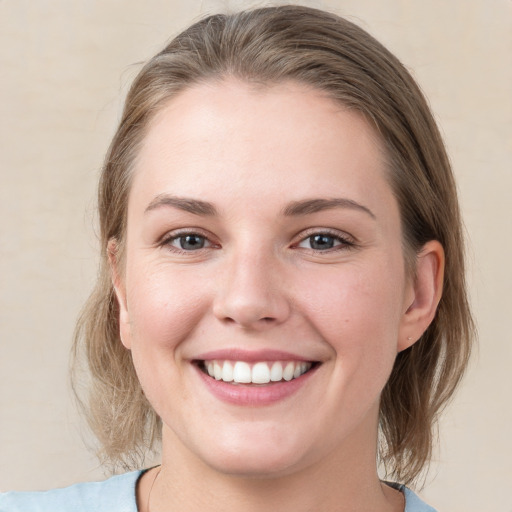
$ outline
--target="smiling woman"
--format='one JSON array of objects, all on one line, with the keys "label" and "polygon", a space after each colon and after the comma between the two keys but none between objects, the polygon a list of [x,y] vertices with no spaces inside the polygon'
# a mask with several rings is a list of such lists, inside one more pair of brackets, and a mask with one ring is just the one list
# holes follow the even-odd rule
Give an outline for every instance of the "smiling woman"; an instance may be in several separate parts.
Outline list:
[{"label": "smiling woman", "polygon": [[[103,461],[133,469],[140,468],[138,457],[162,439],[162,466],[48,493],[6,494],[0,498],[4,510],[65,510],[71,500],[77,510],[247,510],[396,511],[416,512],[433,510],[402,484],[411,484],[429,463],[435,419],[462,376],[470,353],[472,322],[465,293],[463,245],[455,186],[440,135],[418,87],[397,59],[360,28],[330,13],[303,7],[289,6],[212,16],[190,27],[147,63],[132,86],[119,127],[106,158],[98,193],[103,253],[98,283],[76,330],[76,361],[85,356],[92,378],[90,393],[83,401],[91,426],[101,442]],[[384,483],[376,473],[379,459],[389,476],[401,484]]]},{"label": "smiling woman", "polygon": [[[196,457],[219,472],[281,477],[327,461],[336,449],[345,454],[347,440],[364,433],[365,445],[372,446],[377,426],[379,395],[391,372],[398,345],[406,349],[408,335],[417,340],[432,317],[439,297],[443,254],[437,241],[425,248],[417,281],[426,280],[432,291],[427,300],[418,300],[414,282],[406,277],[398,206],[386,179],[380,149],[367,122],[355,112],[344,110],[324,95],[301,85],[284,83],[256,92],[244,83],[227,77],[225,81],[189,87],[161,110],[151,122],[133,170],[122,269],[117,263],[115,238],[110,247],[120,314],[121,341],[130,351],[143,391],[163,422],[164,462],[162,477],[169,470],[164,459],[176,460],[176,444],[183,445]],[[162,194],[175,193],[189,205],[203,199],[213,206],[202,211],[179,208],[180,202],[158,201],[159,206],[146,210]],[[233,383],[268,384],[238,387]],[[185,460],[175,468],[183,475]]]}]

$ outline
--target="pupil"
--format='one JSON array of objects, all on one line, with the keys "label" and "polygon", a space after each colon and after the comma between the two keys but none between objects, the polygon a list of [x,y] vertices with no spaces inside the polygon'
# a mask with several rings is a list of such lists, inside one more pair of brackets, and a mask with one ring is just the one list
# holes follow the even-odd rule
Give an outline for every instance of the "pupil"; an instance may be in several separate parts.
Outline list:
[{"label": "pupil", "polygon": [[197,235],[187,235],[180,238],[180,245],[182,249],[189,250],[199,249],[203,248],[205,243],[204,238]]},{"label": "pupil", "polygon": [[310,237],[310,244],[313,249],[331,249],[334,245],[334,239],[332,236],[319,234],[320,235],[315,235]]}]

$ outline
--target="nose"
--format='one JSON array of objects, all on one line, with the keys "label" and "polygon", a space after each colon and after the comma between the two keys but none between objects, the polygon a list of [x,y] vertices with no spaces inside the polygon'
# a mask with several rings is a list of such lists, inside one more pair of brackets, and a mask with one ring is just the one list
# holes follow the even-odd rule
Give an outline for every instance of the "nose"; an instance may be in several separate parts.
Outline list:
[{"label": "nose", "polygon": [[222,322],[235,324],[246,329],[250,329],[260,331],[282,323],[289,317],[291,309],[289,300],[286,292],[283,273],[275,257],[269,256],[240,254],[226,262],[225,272],[219,273],[218,286],[213,305],[213,313]]}]

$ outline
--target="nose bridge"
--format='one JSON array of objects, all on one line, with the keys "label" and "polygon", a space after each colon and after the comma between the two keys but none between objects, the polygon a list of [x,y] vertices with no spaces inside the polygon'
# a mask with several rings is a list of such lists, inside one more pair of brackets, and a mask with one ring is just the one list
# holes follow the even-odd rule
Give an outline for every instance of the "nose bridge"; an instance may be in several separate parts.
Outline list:
[{"label": "nose bridge", "polygon": [[232,251],[224,263],[225,268],[220,277],[214,308],[214,313],[220,320],[233,322],[245,327],[260,329],[268,325],[280,323],[286,319],[289,314],[289,305],[284,291],[282,270],[277,256],[271,248],[264,249],[251,243]]}]

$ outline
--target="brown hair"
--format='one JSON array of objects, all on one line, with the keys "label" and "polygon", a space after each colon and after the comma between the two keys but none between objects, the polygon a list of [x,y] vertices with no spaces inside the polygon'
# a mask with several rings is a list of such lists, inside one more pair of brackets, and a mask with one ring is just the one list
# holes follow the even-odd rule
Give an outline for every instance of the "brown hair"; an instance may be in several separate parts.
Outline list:
[{"label": "brown hair", "polygon": [[83,350],[91,377],[88,398],[83,401],[91,427],[100,441],[104,461],[131,467],[141,463],[144,454],[159,436],[159,420],[142,393],[130,356],[120,341],[117,304],[108,267],[107,246],[111,238],[123,245],[132,165],[153,115],[171,98],[190,85],[233,76],[246,81],[271,84],[292,80],[323,91],[339,102],[362,113],[377,130],[387,151],[390,182],[400,207],[406,259],[410,261],[428,240],[438,240],[444,247],[446,258],[444,290],[435,319],[417,343],[398,354],[391,376],[382,394],[380,412],[380,457],[390,476],[407,483],[415,479],[430,461],[437,417],[457,386],[467,365],[473,336],[473,325],[465,287],[463,236],[455,184],[441,137],[421,91],[399,60],[361,28],[335,15],[308,7],[282,6],[207,17],[182,32],[144,66],[129,91],[121,121],[107,154],[99,186],[99,206],[102,254],[98,282],[77,325],[74,352],[76,358]]}]

